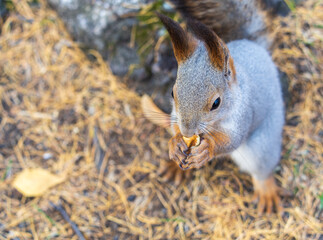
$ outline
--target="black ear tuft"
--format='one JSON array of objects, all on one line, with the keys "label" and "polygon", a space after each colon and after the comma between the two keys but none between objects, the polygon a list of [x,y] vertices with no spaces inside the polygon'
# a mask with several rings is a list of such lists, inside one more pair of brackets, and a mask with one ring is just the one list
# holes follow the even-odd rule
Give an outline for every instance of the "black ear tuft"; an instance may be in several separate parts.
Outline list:
[{"label": "black ear tuft", "polygon": [[209,55],[210,59],[215,67],[216,67],[221,70],[223,70],[225,66],[225,48],[224,44],[220,38],[210,29],[207,26],[200,22],[193,19],[188,19],[187,23],[189,28],[192,32],[194,36],[204,42],[207,48]]},{"label": "black ear tuft", "polygon": [[156,14],[166,28],[171,38],[172,43],[175,56],[178,62],[185,60],[191,55],[194,50],[196,45],[196,41],[195,40],[190,38],[188,34],[178,23],[174,21],[170,18],[160,13],[156,12]]}]

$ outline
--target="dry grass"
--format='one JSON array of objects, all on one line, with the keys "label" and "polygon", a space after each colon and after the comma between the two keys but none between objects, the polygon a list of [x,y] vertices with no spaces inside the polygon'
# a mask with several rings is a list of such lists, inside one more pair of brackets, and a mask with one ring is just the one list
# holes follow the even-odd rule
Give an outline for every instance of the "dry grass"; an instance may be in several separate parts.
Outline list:
[{"label": "dry grass", "polygon": [[[31,9],[25,0],[15,0],[16,12],[12,12],[2,27],[0,38],[0,178],[0,239],[78,239],[71,227],[52,206],[50,202],[63,206],[71,219],[87,239],[322,239],[323,232],[322,217],[323,169],[322,126],[323,99],[322,68],[322,26],[319,21],[322,17],[322,7],[314,1],[307,1],[306,8],[299,8],[281,24],[279,19],[274,24],[278,40],[273,56],[280,68],[289,78],[290,101],[288,105],[282,161],[276,175],[280,185],[294,193],[293,197],[283,199],[286,212],[282,218],[275,215],[258,217],[254,205],[248,203],[252,192],[250,177],[239,172],[231,161],[214,162],[200,170],[195,172],[193,178],[178,187],[160,182],[156,172],[160,161],[167,159],[167,141],[170,136],[163,129],[157,128],[142,118],[138,96],[123,85],[113,76],[99,54],[91,51],[94,60],[90,61],[72,40],[57,15],[40,0],[40,7]],[[67,173],[69,177],[64,183],[52,189],[42,197],[26,198],[11,187],[14,175],[23,169],[37,166],[48,169],[54,173]],[[95,159],[99,158],[98,145],[106,154],[102,161],[103,168],[107,166],[107,172],[96,170]]]}]

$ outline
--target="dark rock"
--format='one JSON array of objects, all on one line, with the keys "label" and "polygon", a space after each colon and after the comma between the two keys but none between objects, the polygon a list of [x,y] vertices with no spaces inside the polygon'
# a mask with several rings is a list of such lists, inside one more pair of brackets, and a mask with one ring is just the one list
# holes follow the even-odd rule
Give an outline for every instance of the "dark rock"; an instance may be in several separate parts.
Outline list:
[{"label": "dark rock", "polygon": [[122,76],[127,73],[130,65],[138,62],[139,60],[135,48],[129,47],[132,27],[137,23],[137,20],[135,14],[144,6],[153,0],[98,0],[94,1],[82,0],[48,0],[51,5],[59,14],[64,21],[69,31],[76,40],[82,43],[85,47],[97,49],[103,56],[111,62],[111,69],[114,74]]},{"label": "dark rock", "polygon": [[0,1],[0,16],[1,18],[4,17],[7,12],[7,8],[5,2],[6,1]]},{"label": "dark rock", "polygon": [[[137,53],[137,49],[134,44],[130,44],[131,40],[131,34],[133,26],[138,23],[136,15],[140,9],[155,0],[98,0],[94,1],[82,0],[49,0],[50,4],[58,13],[65,23],[66,27],[75,39],[82,44],[84,50],[89,49],[95,49],[99,51],[105,60],[107,60],[113,73],[118,76],[125,76],[129,74],[127,83],[130,88],[134,88],[137,92],[142,93],[155,94],[157,103],[165,110],[170,111],[169,99],[171,90],[176,77],[177,64],[172,51],[170,42],[166,42],[162,44],[157,52],[150,51],[147,56],[140,58]],[[158,32],[150,32],[147,37],[157,38]],[[169,5],[163,4],[164,9]],[[138,66],[133,69],[132,66]],[[171,12],[171,9],[166,10]]]},{"label": "dark rock", "polygon": [[132,202],[136,199],[136,195],[131,195],[126,199],[131,202]]}]

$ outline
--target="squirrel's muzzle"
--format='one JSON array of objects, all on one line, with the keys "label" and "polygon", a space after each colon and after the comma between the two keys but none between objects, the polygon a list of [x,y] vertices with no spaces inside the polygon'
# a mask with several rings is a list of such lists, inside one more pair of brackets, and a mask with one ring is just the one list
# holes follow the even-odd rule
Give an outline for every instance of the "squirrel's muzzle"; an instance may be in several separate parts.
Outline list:
[{"label": "squirrel's muzzle", "polygon": [[183,123],[179,125],[180,129],[180,130],[183,136],[186,136],[184,137],[189,138],[197,134],[197,130],[196,126],[193,126],[193,124],[187,124]]}]

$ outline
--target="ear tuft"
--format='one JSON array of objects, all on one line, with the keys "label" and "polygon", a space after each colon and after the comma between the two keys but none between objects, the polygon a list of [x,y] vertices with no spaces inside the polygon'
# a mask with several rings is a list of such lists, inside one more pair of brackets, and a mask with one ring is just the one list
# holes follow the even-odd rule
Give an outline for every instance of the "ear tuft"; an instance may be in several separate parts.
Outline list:
[{"label": "ear tuft", "polygon": [[160,13],[156,12],[156,14],[166,28],[170,36],[172,43],[174,52],[177,62],[181,62],[187,59],[194,51],[196,47],[196,41],[190,37],[186,31],[176,22],[174,21],[170,18]]},{"label": "ear tuft", "polygon": [[192,19],[188,19],[188,26],[194,35],[196,37],[205,43],[207,49],[209,54],[210,59],[213,65],[220,70],[224,70],[226,63],[226,58],[225,60],[226,53],[226,49],[225,45],[219,37],[210,29],[205,25],[202,23]]}]

